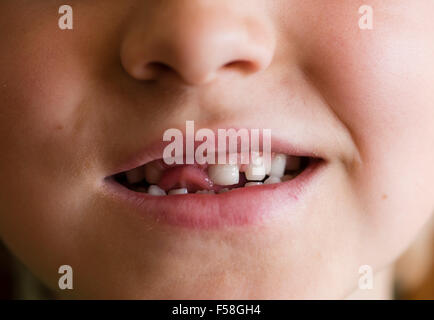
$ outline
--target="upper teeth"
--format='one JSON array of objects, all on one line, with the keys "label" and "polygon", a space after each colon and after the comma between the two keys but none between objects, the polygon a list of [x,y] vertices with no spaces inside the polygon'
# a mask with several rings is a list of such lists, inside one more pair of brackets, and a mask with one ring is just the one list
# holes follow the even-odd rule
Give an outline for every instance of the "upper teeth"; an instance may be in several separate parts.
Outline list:
[{"label": "upper teeth", "polygon": [[252,159],[250,163],[247,167],[245,171],[245,173],[247,180],[254,181],[259,181],[263,180],[270,170],[269,166],[267,166],[265,159],[265,157],[260,156],[257,154],[252,154]]},{"label": "upper teeth", "polygon": [[287,156],[283,154],[276,154],[274,158],[272,160],[271,165],[270,176],[275,177],[281,178],[284,175],[286,166],[287,158]]},{"label": "upper teeth", "polygon": [[[208,165],[208,177],[215,185],[222,186],[229,186],[239,184],[240,172],[244,172],[247,182],[243,185],[246,187],[266,184],[273,184],[287,181],[293,179],[297,174],[293,173],[301,168],[301,161],[300,157],[290,156],[283,154],[276,154],[271,158],[271,163],[267,163],[265,156],[258,154],[253,154],[249,165],[226,164],[222,165]],[[135,185],[134,189],[139,192],[146,192],[146,189],[137,183],[145,179],[149,186],[147,193],[151,195],[167,195],[166,191],[158,186],[164,170],[162,166],[157,162],[152,162],[145,165],[126,172],[126,176],[128,183]],[[188,188],[181,188],[168,191],[168,195],[188,194]],[[215,191],[203,190],[195,192],[199,194],[211,194]],[[229,189],[223,188],[217,193],[222,193],[230,191]]]},{"label": "upper teeth", "polygon": [[210,165],[208,169],[208,174],[210,178],[215,184],[223,186],[238,184],[239,180],[239,170],[238,165],[224,164],[226,165]]}]

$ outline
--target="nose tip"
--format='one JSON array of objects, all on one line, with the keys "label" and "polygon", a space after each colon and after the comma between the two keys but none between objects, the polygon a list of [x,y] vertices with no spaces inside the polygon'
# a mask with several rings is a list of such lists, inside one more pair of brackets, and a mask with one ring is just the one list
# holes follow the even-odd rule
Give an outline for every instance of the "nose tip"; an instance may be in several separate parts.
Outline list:
[{"label": "nose tip", "polygon": [[175,75],[183,82],[189,85],[203,85],[211,82],[220,76],[230,72],[245,76],[253,74],[266,69],[271,62],[274,54],[274,39],[271,35],[270,28],[264,23],[253,17],[246,18],[223,10],[206,10],[196,7],[194,12],[178,11],[168,18],[167,14],[155,17],[148,23],[142,23],[141,28],[135,27],[126,35],[121,50],[121,59],[125,70],[134,78],[138,80],[155,80],[170,75]]}]

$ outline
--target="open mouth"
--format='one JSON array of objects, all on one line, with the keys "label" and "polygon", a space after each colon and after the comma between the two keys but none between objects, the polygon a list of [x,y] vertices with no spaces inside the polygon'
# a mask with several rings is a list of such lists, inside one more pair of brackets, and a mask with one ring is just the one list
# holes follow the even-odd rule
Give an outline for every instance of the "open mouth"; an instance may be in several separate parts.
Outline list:
[{"label": "open mouth", "polygon": [[[276,150],[271,153],[271,161],[249,162],[248,166],[243,164],[167,165],[158,155],[162,155],[162,146],[159,142],[155,147],[150,147],[133,160],[104,179],[104,192],[110,201],[114,201],[128,212],[136,212],[142,219],[172,226],[199,229],[212,229],[224,227],[236,227],[262,223],[266,217],[276,217],[281,214],[287,216],[289,212],[297,212],[304,204],[307,194],[312,193],[319,184],[312,183],[328,162],[316,153],[296,150],[290,146],[276,144]],[[283,152],[286,148],[288,153]]]},{"label": "open mouth", "polygon": [[260,162],[246,164],[182,165],[166,165],[162,159],[156,160],[124,172],[119,173],[113,176],[114,181],[133,192],[144,193],[153,196],[167,196],[193,194],[206,195],[220,194],[244,188],[255,187],[284,183],[296,179],[307,167],[320,160],[315,158],[272,153],[271,158],[271,163],[267,165],[265,160],[259,158]]}]

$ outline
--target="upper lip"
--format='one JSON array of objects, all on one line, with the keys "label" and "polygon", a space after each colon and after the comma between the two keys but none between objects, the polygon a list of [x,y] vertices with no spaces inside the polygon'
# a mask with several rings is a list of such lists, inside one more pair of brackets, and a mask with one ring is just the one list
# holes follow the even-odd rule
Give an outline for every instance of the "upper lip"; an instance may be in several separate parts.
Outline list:
[{"label": "upper lip", "polygon": [[[171,142],[164,142],[162,137],[149,143],[144,146],[140,146],[131,152],[125,155],[119,163],[115,163],[113,167],[110,170],[108,177],[110,177],[120,173],[128,171],[146,164],[155,160],[162,159],[164,148]],[[293,156],[317,158],[324,160],[326,160],[326,155],[321,150],[313,149],[313,147],[304,146],[302,143],[292,142],[280,136],[274,135],[272,130],[271,141],[271,151],[275,153],[280,153]],[[228,129],[233,128],[237,130],[240,128],[228,127],[227,128],[221,127],[218,129]],[[215,134],[217,138],[217,129],[211,129]],[[196,142],[195,147],[202,143],[200,142]]]}]

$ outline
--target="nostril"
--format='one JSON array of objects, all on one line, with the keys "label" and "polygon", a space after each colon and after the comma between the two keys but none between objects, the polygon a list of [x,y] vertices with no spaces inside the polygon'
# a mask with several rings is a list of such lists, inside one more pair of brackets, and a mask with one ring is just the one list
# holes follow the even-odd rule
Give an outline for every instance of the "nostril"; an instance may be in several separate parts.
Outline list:
[{"label": "nostril", "polygon": [[173,72],[173,69],[167,64],[160,62],[156,61],[154,62],[150,62],[144,65],[143,70],[143,74],[144,76],[140,79],[152,80],[157,78],[162,74],[166,73]]},{"label": "nostril", "polygon": [[146,68],[148,68],[153,71],[163,72],[167,72],[173,69],[168,65],[164,63],[160,62],[151,62],[146,65]]},{"label": "nostril", "polygon": [[230,70],[238,71],[242,71],[244,73],[251,73],[256,71],[257,67],[254,62],[243,60],[236,60],[228,63],[223,66],[223,69]]}]

